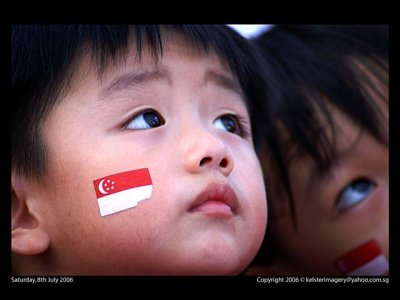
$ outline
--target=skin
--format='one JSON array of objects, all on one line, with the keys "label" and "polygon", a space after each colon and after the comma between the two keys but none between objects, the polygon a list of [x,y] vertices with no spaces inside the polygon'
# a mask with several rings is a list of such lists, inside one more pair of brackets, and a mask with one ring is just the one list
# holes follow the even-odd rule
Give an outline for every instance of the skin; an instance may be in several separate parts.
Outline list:
[{"label": "skin", "polygon": [[[271,166],[269,154],[265,154],[261,159],[264,172],[267,176],[269,200],[271,198],[269,221],[274,228],[273,233],[273,238],[277,243],[277,256],[271,266],[253,266],[248,270],[248,274],[279,275],[341,275],[334,262],[345,254],[372,239],[376,241],[383,255],[389,260],[388,237],[389,190],[388,185],[388,148],[351,121],[336,109],[331,108],[336,126],[337,149],[339,153],[338,164],[333,166],[329,174],[319,175],[316,171],[316,165],[310,156],[300,155],[289,164],[289,179],[293,192],[298,226],[298,230],[294,228],[290,214],[287,196],[278,180],[271,175],[274,171]],[[374,189],[355,205],[339,208],[340,194],[350,183],[359,178],[367,179],[374,183]],[[381,108],[387,118],[388,114],[387,105],[381,104]]]},{"label": "skin", "polygon": [[[239,115],[243,120],[242,125],[246,132],[251,132],[249,117],[242,94],[230,71],[215,55],[200,53],[175,40],[165,44],[164,55],[157,65],[145,50],[141,62],[135,60],[135,52],[116,68],[109,68],[101,81],[91,60],[84,60],[68,94],[52,111],[43,126],[49,154],[49,167],[46,179],[40,182],[13,176],[13,187],[15,191],[12,240],[14,268],[22,273],[39,274],[118,274],[238,274],[250,263],[260,246],[266,227],[266,197],[260,164],[253,149],[251,134],[243,136],[216,125],[215,120],[226,114]],[[92,181],[107,175],[148,167],[154,188],[150,198],[139,203],[136,207],[101,218]],[[239,207],[233,216],[227,217],[187,211],[195,199],[210,183],[228,184],[237,195]],[[148,108],[155,109],[166,122],[162,126],[148,129],[129,128],[125,125],[136,127],[130,120]],[[144,76],[131,85],[115,84],[115,78],[123,74],[135,72],[151,72],[155,70],[164,70],[156,75]],[[225,84],[220,78],[228,78],[234,85]]]}]

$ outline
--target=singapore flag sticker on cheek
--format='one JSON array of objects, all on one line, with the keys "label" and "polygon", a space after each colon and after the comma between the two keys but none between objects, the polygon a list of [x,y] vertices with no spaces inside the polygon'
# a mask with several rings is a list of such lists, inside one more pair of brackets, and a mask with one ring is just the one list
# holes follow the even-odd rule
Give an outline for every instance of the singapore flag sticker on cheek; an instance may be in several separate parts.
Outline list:
[{"label": "singapore flag sticker on cheek", "polygon": [[389,266],[388,262],[386,258],[382,253],[376,241],[375,240],[371,240],[348,252],[337,260],[336,264],[341,273],[345,275],[354,276],[380,276],[388,273]]},{"label": "singapore flag sticker on cheek", "polygon": [[104,216],[119,212],[136,206],[141,201],[150,197],[153,191],[153,187],[148,168],[141,169],[119,173],[94,180],[93,182],[97,198],[101,216]]}]

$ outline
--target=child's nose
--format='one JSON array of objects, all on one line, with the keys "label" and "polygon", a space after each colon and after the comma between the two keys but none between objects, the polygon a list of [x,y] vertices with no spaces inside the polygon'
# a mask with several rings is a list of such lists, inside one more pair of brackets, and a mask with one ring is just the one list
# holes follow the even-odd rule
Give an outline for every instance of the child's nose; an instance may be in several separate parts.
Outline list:
[{"label": "child's nose", "polygon": [[220,172],[225,176],[229,176],[233,169],[234,165],[233,159],[228,150],[223,140],[218,135],[205,131],[198,131],[191,136],[190,139],[185,141],[184,148],[185,146],[183,167],[190,173],[199,173],[209,171],[216,171]]}]

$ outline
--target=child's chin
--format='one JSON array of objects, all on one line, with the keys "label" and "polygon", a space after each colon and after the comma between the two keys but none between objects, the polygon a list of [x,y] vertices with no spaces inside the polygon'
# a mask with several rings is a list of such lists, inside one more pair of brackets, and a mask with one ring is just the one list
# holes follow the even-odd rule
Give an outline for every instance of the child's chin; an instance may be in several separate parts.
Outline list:
[{"label": "child's chin", "polygon": [[198,265],[197,268],[192,270],[191,275],[200,275],[219,276],[223,276],[238,275],[246,268],[247,264],[242,262],[237,259],[229,259],[226,257],[220,257],[220,259],[215,261],[211,263],[209,262],[202,265]]}]

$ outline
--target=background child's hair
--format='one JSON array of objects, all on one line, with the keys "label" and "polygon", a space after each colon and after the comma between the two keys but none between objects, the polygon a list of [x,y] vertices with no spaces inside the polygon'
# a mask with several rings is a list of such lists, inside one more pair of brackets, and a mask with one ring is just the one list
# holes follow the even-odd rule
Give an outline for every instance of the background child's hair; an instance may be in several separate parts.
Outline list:
[{"label": "background child's hair", "polygon": [[[261,55],[267,78],[274,88],[270,96],[272,126],[269,133],[263,137],[271,156],[273,165],[288,196],[293,224],[296,229],[296,216],[294,203],[288,176],[288,167],[293,158],[303,155],[310,155],[321,173],[328,172],[336,160],[335,141],[335,128],[331,110],[332,106],[338,109],[383,144],[388,145],[388,123],[378,105],[379,100],[388,105],[388,67],[388,26],[384,25],[277,25],[259,37],[252,40]],[[283,140],[282,128],[288,133],[289,142]],[[321,125],[328,124],[328,128]]]},{"label": "background child's hair", "polygon": [[[71,25],[13,25],[12,30],[11,42],[12,52],[12,93],[13,109],[12,140],[12,168],[19,174],[40,180],[45,175],[47,164],[46,146],[41,129],[42,120],[68,91],[73,76],[80,67],[82,56],[89,54],[93,61],[97,63],[99,76],[103,73],[107,66],[117,62],[128,54],[130,38],[135,41],[138,58],[145,46],[156,59],[162,55],[164,40],[178,35],[186,40],[190,46],[205,52],[213,52],[228,64],[234,76],[238,79],[246,99],[251,119],[255,122],[261,120],[256,115],[262,112],[264,105],[262,100],[264,85],[263,78],[259,73],[257,60],[252,56],[253,52],[249,43],[235,31],[223,25]],[[259,125],[253,124],[252,128],[253,138],[257,143]]]}]

